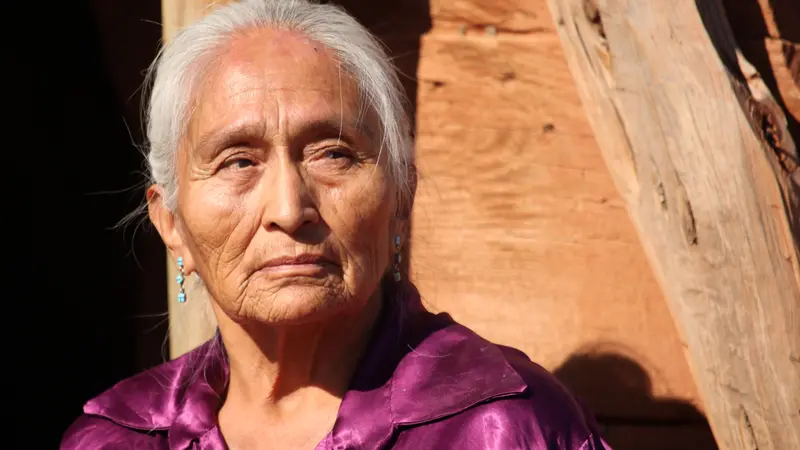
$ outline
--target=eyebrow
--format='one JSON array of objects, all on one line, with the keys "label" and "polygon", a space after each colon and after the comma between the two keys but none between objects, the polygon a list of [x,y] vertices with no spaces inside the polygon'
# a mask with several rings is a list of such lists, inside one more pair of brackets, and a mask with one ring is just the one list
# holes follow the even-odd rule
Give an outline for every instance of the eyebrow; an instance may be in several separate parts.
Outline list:
[{"label": "eyebrow", "polygon": [[294,138],[307,139],[336,136],[338,138],[345,141],[352,141],[358,137],[354,134],[360,131],[357,124],[351,124],[349,127],[337,119],[330,118],[321,120],[312,121],[305,124],[301,127],[294,136]]},{"label": "eyebrow", "polygon": [[257,121],[243,121],[239,123],[230,123],[205,133],[199,138],[193,149],[197,152],[204,155],[213,156],[226,147],[234,144],[238,141],[250,139],[257,135],[260,139],[265,133],[265,124],[259,120]]},{"label": "eyebrow", "polygon": [[[201,154],[213,156],[228,146],[244,141],[254,139],[263,140],[266,133],[266,127],[264,122],[260,120],[254,121],[244,121],[227,124],[203,134],[198,140],[194,147],[195,151]],[[372,132],[364,121],[354,121],[348,127],[337,118],[331,117],[329,118],[313,120],[304,124],[291,135],[292,140],[311,140],[324,137],[336,137],[346,142],[354,143],[358,138],[357,134],[362,131],[368,139],[372,140],[373,136]]]}]

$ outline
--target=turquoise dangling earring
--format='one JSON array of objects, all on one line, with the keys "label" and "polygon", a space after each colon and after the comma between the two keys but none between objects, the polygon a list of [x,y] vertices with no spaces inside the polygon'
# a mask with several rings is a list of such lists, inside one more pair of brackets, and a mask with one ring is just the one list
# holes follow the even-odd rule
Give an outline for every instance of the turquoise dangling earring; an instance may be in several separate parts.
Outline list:
[{"label": "turquoise dangling earring", "polygon": [[396,235],[395,239],[394,268],[394,280],[399,283],[402,279],[400,265],[402,260],[402,256],[400,251],[401,249],[401,239],[399,235]]},{"label": "turquoise dangling earring", "polygon": [[176,282],[178,283],[180,290],[178,294],[177,299],[179,303],[186,303],[186,294],[184,288],[185,277],[184,270],[184,263],[182,257],[178,257],[177,262],[179,273],[176,278]]}]

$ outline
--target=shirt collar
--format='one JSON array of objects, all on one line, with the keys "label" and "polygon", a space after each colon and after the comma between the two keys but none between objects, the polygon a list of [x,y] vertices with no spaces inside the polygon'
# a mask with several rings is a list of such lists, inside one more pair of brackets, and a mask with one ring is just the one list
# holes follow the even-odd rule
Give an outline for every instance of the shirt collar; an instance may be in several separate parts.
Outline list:
[{"label": "shirt collar", "polygon": [[[446,314],[433,315],[425,310],[415,288],[405,283],[388,300],[367,350],[343,399],[330,439],[336,448],[371,448],[390,439],[396,427],[420,424],[458,413],[476,404],[495,398],[519,394],[526,390],[526,384],[506,360],[500,349],[454,321]],[[85,413],[104,417],[120,425],[141,430],[168,430],[170,448],[187,448],[190,443],[216,428],[216,417],[228,379],[227,359],[220,339],[217,335],[208,342],[185,355],[121,382],[85,405]]]},{"label": "shirt collar", "polygon": [[418,292],[409,284],[402,286],[395,298],[390,298],[371,344],[368,348],[351,385],[343,400],[331,436],[334,448],[377,448],[391,439],[395,428],[421,424],[456,414],[474,405],[496,398],[521,394],[528,386],[506,360],[500,348],[483,339],[468,329],[456,323],[446,314],[432,315],[422,306]]},{"label": "shirt collar", "polygon": [[124,380],[84,405],[84,413],[103,417],[125,427],[145,431],[168,430],[170,448],[186,448],[192,440],[204,434],[216,425],[216,416],[228,377],[227,359],[218,332],[212,339],[185,355]]}]

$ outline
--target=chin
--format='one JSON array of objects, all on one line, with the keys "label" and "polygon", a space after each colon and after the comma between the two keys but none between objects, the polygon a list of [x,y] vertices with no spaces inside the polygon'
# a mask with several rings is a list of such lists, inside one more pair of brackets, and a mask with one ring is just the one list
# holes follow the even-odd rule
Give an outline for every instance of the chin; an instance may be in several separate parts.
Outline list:
[{"label": "chin", "polygon": [[261,289],[256,289],[253,294],[245,297],[240,308],[231,317],[238,322],[252,324],[261,324],[271,326],[292,326],[324,321],[340,314],[353,314],[366,306],[367,298],[360,301],[343,289],[335,286],[300,283],[293,283],[267,290]]}]

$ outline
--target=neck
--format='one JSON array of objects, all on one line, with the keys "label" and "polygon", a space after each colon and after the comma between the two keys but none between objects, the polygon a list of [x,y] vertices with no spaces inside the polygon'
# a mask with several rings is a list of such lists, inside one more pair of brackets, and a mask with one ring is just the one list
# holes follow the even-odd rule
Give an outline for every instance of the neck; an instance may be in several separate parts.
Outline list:
[{"label": "neck", "polygon": [[329,406],[337,408],[347,389],[356,367],[368,341],[381,307],[380,291],[369,300],[366,307],[355,313],[338,315],[323,322],[291,326],[244,325],[234,322],[221,311],[216,311],[219,322],[220,333],[228,354],[230,369],[229,383],[224,405],[276,416]]}]

